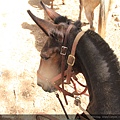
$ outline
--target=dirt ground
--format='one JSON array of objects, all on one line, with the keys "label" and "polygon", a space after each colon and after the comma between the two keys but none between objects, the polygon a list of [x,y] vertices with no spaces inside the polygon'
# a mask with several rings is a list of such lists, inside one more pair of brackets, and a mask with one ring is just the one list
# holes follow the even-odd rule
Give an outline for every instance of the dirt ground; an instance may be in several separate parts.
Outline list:
[{"label": "dirt ground", "polygon": [[[62,109],[57,98],[56,99],[55,93],[48,93],[43,91],[37,84],[36,72],[39,66],[40,60],[40,51],[45,42],[47,38],[43,32],[39,28],[32,20],[29,16],[26,11],[29,9],[37,16],[44,19],[48,19],[46,15],[40,5],[38,0],[0,0],[0,58],[0,114],[39,114],[42,112],[49,114],[64,114]],[[116,18],[119,13],[120,9],[120,5],[117,5],[117,8],[114,9],[113,14],[114,17],[110,17],[107,28],[107,34],[105,40],[109,43],[110,47],[114,50],[120,61],[120,24],[116,21],[120,21]],[[63,15],[74,20],[78,20],[79,8],[79,0],[65,0],[65,5],[62,5],[62,0],[54,0],[54,10]],[[67,97],[69,104],[70,105],[66,105],[63,98],[62,93],[59,93],[62,101],[68,114],[76,114],[77,112],[81,113],[82,112],[79,107],[74,105],[74,99],[70,97]],[[82,95],[81,98],[81,103],[84,108],[86,108],[88,103],[88,96]],[[98,12],[99,6],[95,11],[95,15],[94,26],[98,25],[97,24]],[[83,76],[79,74],[79,80],[85,83]],[[87,21],[83,13],[82,21]],[[85,29],[89,27],[88,25]],[[24,118],[19,119],[24,120]],[[33,120],[36,118],[31,118]]]}]

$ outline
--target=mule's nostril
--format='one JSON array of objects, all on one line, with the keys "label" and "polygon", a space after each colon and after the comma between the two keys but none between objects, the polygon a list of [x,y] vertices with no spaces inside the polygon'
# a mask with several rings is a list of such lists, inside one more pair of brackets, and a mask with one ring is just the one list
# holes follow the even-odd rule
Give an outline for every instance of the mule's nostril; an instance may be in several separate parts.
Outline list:
[{"label": "mule's nostril", "polygon": [[48,88],[50,89],[42,89],[46,92],[47,92],[51,93],[55,91],[55,89],[54,89]]},{"label": "mule's nostril", "polygon": [[50,88],[52,87],[46,87],[42,84],[41,83],[37,83],[38,86],[42,87],[42,88],[45,92],[49,92],[50,93],[55,91],[56,90],[54,87]]},{"label": "mule's nostril", "polygon": [[49,89],[44,89],[44,91],[52,93],[51,92],[51,90]]},{"label": "mule's nostril", "polygon": [[37,83],[38,86],[43,87],[43,85],[39,83]]}]

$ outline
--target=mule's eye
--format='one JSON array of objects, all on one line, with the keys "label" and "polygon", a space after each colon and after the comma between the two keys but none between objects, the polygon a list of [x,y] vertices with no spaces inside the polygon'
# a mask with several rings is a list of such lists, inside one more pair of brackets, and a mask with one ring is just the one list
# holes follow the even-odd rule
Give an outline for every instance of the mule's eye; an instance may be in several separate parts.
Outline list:
[{"label": "mule's eye", "polygon": [[42,59],[47,60],[51,57],[50,56],[46,56],[41,54],[42,55],[40,55]]}]

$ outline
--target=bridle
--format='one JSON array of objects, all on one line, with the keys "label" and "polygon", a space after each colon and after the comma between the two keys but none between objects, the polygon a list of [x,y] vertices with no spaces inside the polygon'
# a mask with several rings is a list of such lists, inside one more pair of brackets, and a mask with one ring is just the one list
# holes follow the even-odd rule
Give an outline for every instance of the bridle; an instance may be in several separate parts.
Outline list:
[{"label": "bridle", "polygon": [[[63,40],[63,44],[61,48],[61,52],[60,53],[62,58],[61,65],[61,73],[51,79],[49,82],[51,82],[54,87],[58,90],[62,92],[63,92],[63,93],[65,100],[66,104],[68,104],[66,97],[67,95],[73,97],[75,96],[73,95],[80,95],[85,94],[85,93],[87,90],[87,86],[80,83],[77,78],[76,75],[76,74],[72,69],[73,64],[74,66],[75,60],[75,55],[76,47],[80,39],[84,34],[84,31],[79,32],[75,38],[74,42],[73,43],[71,53],[68,57],[67,61],[68,67],[66,71],[65,69],[65,65],[66,65],[65,61],[65,57],[67,52],[67,40],[69,39],[67,39],[71,29],[73,28],[73,27],[72,23],[67,29],[65,35],[65,39]],[[70,84],[71,81],[72,83],[75,91],[71,93],[65,90],[64,88],[64,84]],[[84,89],[82,92],[79,92],[79,90],[77,90],[76,86],[74,81],[75,81],[80,85],[85,88]],[[62,88],[58,85],[55,84],[55,82],[59,80],[60,78],[62,81]],[[45,78],[41,75],[38,73],[38,70],[37,73],[38,78],[40,78],[44,80]],[[64,82],[65,78],[67,78],[66,82]]]}]

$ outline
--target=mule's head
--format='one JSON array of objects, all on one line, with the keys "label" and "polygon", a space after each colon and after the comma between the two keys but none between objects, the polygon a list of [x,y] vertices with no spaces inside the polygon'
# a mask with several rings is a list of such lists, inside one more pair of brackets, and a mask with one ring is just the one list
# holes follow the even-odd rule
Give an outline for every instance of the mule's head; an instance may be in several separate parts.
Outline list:
[{"label": "mule's head", "polygon": [[[52,78],[53,78],[58,75],[61,71],[61,57],[60,53],[61,47],[63,43],[65,36],[66,31],[69,26],[71,23],[71,21],[65,17],[62,16],[55,12],[51,9],[46,7],[43,3],[41,3],[43,7],[50,17],[54,22],[55,23],[51,23],[39,18],[35,16],[28,10],[28,13],[35,22],[43,31],[48,37],[48,39],[46,43],[42,49],[40,54],[41,58],[40,65],[37,74],[37,84],[43,88],[43,90],[50,92],[54,90],[54,88],[51,82]],[[59,79],[56,83],[57,85],[61,83],[61,82]],[[76,23],[75,24],[76,26]],[[78,27],[78,24],[77,25]]]},{"label": "mule's head", "polygon": [[[49,36],[49,37],[41,51],[41,55],[40,53],[41,58],[40,65],[38,71],[37,84],[41,86],[45,91],[49,91],[49,92],[53,90],[54,88],[51,83],[51,80],[61,72],[61,57],[60,52],[62,44],[62,42],[64,38],[64,31],[66,30],[67,26],[63,24],[58,25],[60,26],[56,26],[56,28],[52,30]],[[58,80],[59,82],[61,81],[59,80]]]}]

